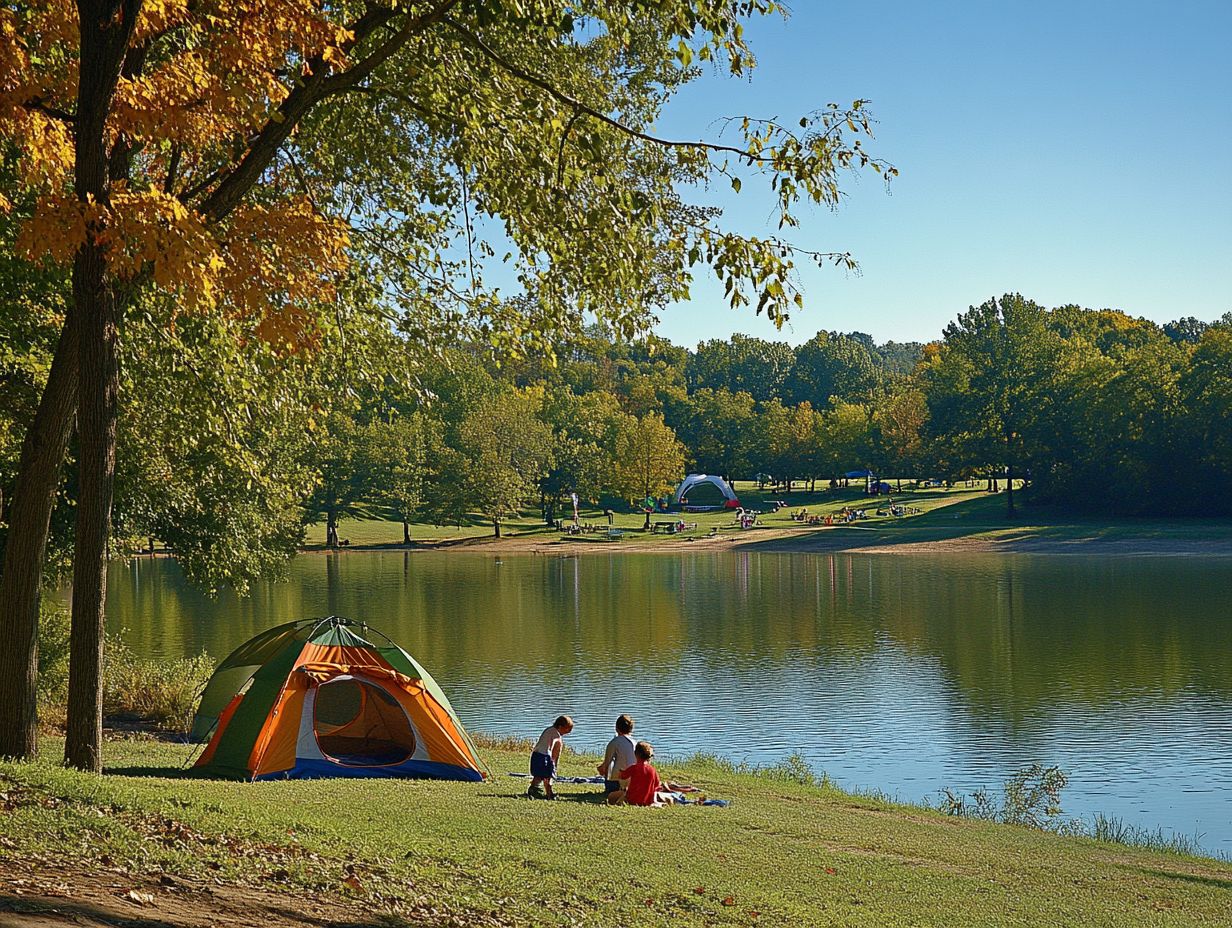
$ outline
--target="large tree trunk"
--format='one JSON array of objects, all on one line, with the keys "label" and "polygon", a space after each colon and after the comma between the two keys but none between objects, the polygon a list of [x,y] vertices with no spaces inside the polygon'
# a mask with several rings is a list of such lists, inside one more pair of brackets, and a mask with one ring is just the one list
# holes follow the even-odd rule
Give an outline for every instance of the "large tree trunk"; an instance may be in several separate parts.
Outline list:
[{"label": "large tree trunk", "polygon": [[9,530],[0,582],[0,756],[31,757],[37,752],[37,637],[41,582],[51,515],[77,406],[78,374],[78,315],[70,309],[36,414],[25,436],[17,478],[10,508]]},{"label": "large tree trunk", "polygon": [[492,522],[494,529],[494,537],[498,539],[501,538],[501,524],[499,520],[493,518]]},{"label": "large tree trunk", "polygon": [[89,244],[78,253],[74,268],[74,295],[77,309],[83,318],[79,359],[81,379],[78,419],[80,467],[74,558],[67,733],[64,761],[73,767],[96,772],[101,771],[102,671],[107,558],[114,480],[118,381],[116,299],[106,277],[102,249]]},{"label": "large tree trunk", "polygon": [[1006,478],[1007,500],[1007,512],[1008,518],[1013,519],[1016,515],[1013,490],[1013,463],[1007,464]]},{"label": "large tree trunk", "polygon": [[409,527],[409,523],[404,519],[402,523],[404,537],[403,542],[404,545],[409,545],[411,542]]},{"label": "large tree trunk", "polygon": [[[80,321],[78,426],[80,441],[80,485],[75,540],[67,733],[65,759],[69,765],[92,771],[101,771],[102,668],[107,556],[114,478],[118,382],[116,294],[107,270],[105,248],[97,241],[106,217],[87,225],[87,239],[75,255],[73,270],[74,310]],[[75,193],[79,201],[109,206],[108,150],[105,127],[124,58],[142,0],[79,0],[80,58],[75,129]]]}]

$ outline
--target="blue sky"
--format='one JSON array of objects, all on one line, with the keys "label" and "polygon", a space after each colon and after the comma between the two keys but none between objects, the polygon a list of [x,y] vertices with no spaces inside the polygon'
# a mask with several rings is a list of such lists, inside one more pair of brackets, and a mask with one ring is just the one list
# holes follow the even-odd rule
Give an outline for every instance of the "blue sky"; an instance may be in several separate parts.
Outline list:
[{"label": "blue sky", "polygon": [[[792,120],[827,103],[867,97],[879,122],[872,149],[901,170],[889,193],[873,173],[844,182],[849,196],[838,212],[811,210],[790,238],[809,249],[851,251],[861,263],[860,276],[806,267],[800,275],[807,307],[780,333],[750,310],[728,310],[718,286],[700,281],[690,302],[664,310],[657,331],[682,345],[739,332],[800,343],[819,329],[866,331],[879,340],[932,340],[957,313],[994,295],[1015,291],[1048,306],[1072,302],[1093,308],[1112,307],[1162,322],[1190,314],[1209,321],[1232,307],[1232,2],[1034,2],[837,4],[796,0],[787,22],[773,16],[751,23],[746,33],[760,61],[750,81],[709,73],[673,100],[657,130],[666,136],[714,138],[716,117],[744,114]],[[725,205],[727,224],[745,233],[769,233],[769,191],[748,181],[740,197],[717,189],[698,198]]]}]

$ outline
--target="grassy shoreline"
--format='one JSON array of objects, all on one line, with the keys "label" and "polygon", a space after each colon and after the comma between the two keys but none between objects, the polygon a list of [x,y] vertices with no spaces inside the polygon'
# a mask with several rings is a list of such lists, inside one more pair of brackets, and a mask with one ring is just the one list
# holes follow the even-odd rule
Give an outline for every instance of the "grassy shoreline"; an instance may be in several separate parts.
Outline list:
[{"label": "grassy shoreline", "polygon": [[[492,538],[490,526],[472,525],[462,528],[413,525],[411,545],[403,545],[401,523],[374,520],[342,522],[341,535],[352,543],[338,551],[422,550],[563,555],[623,552],[658,553],[728,550],[792,553],[961,553],[984,552],[1047,554],[1172,555],[1232,556],[1232,519],[1085,518],[1053,509],[1025,508],[1017,520],[1006,519],[1004,494],[992,495],[978,489],[924,490],[895,497],[896,501],[920,510],[904,517],[876,516],[876,511],[886,500],[864,497],[856,490],[791,494],[787,508],[770,513],[770,495],[746,488],[739,491],[750,507],[766,513],[749,529],[738,528],[731,513],[688,514],[682,517],[698,529],[681,535],[643,533],[644,514],[615,514],[614,525],[625,533],[620,541],[609,541],[600,533],[567,537],[535,520],[515,520],[507,525],[502,539]],[[865,509],[870,517],[847,525],[806,525],[792,520],[790,514],[802,508],[819,517],[840,512],[845,507]],[[602,512],[583,512],[582,521],[607,527]],[[324,527],[317,525],[309,531],[309,540],[324,539]],[[328,552],[323,544],[307,544],[303,552]],[[651,522],[681,517],[658,515]]]},{"label": "grassy shoreline", "polygon": [[[165,777],[183,761],[184,747],[145,739],[109,743],[109,775],[97,778],[42,763],[0,763],[0,875],[16,873],[36,890],[38,860],[72,892],[107,860],[117,894],[139,885],[154,908],[173,900],[175,881],[212,880],[216,888],[247,887],[280,894],[292,912],[308,898],[367,913],[365,924],[502,925],[1092,925],[1217,925],[1232,921],[1232,863],[1053,835],[1031,829],[947,817],[929,810],[798,781],[789,769],[749,774],[704,756],[660,765],[666,774],[696,782],[712,795],[733,799],[731,808],[613,809],[596,802],[594,787],[562,786],[562,802],[542,803],[518,798],[525,783],[505,773],[522,770],[526,757],[514,744],[488,741],[483,752],[495,775],[482,785],[413,781],[312,781],[248,784]],[[595,759],[571,754],[562,764],[564,774],[589,774]],[[0,914],[15,895],[0,879]]]}]

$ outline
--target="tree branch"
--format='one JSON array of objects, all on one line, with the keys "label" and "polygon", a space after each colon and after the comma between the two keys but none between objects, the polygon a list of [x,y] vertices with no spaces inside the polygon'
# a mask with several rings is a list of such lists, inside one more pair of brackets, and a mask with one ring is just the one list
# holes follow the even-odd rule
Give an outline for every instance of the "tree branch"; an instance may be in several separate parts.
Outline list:
[{"label": "tree branch", "polygon": [[164,182],[163,189],[165,194],[172,194],[176,180],[182,155],[182,146],[178,143],[173,143],[171,150],[167,172]]},{"label": "tree branch", "polygon": [[608,125],[627,135],[661,147],[687,148],[734,155],[753,165],[764,159],[762,155],[732,146],[702,141],[676,140],[666,139],[637,130],[561,91],[545,79],[522,68],[511,62],[452,17],[445,16],[443,21],[457,32],[463,41],[513,76],[540,89],[558,101]]},{"label": "tree branch", "polygon": [[55,107],[50,106],[43,102],[41,98],[33,98],[21,104],[22,108],[32,111],[39,112],[56,120],[70,124],[75,123],[75,117],[73,114]]},{"label": "tree branch", "polygon": [[[443,0],[437,6],[417,17],[408,17],[400,28],[367,57],[348,70],[331,76],[328,64],[320,54],[308,62],[310,75],[295,87],[249,144],[243,158],[222,179],[201,205],[200,210],[208,222],[216,222],[229,214],[259,179],[290,134],[313,107],[328,95],[347,89],[365,78],[417,35],[441,20],[461,0]],[[371,7],[349,29],[353,37],[340,47],[346,53],[356,47],[398,14],[394,8]]]}]

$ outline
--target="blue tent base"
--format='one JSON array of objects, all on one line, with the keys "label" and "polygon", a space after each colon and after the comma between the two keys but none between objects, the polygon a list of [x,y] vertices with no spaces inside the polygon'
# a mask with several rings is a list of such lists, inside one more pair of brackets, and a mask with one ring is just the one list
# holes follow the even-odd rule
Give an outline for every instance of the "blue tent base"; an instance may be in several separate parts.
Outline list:
[{"label": "blue tent base", "polygon": [[475,770],[449,764],[418,760],[410,760],[387,766],[352,766],[319,759],[299,758],[294,767],[287,770],[264,774],[253,779],[259,781],[294,779],[342,778],[416,778],[479,782],[483,780],[482,774]]}]

